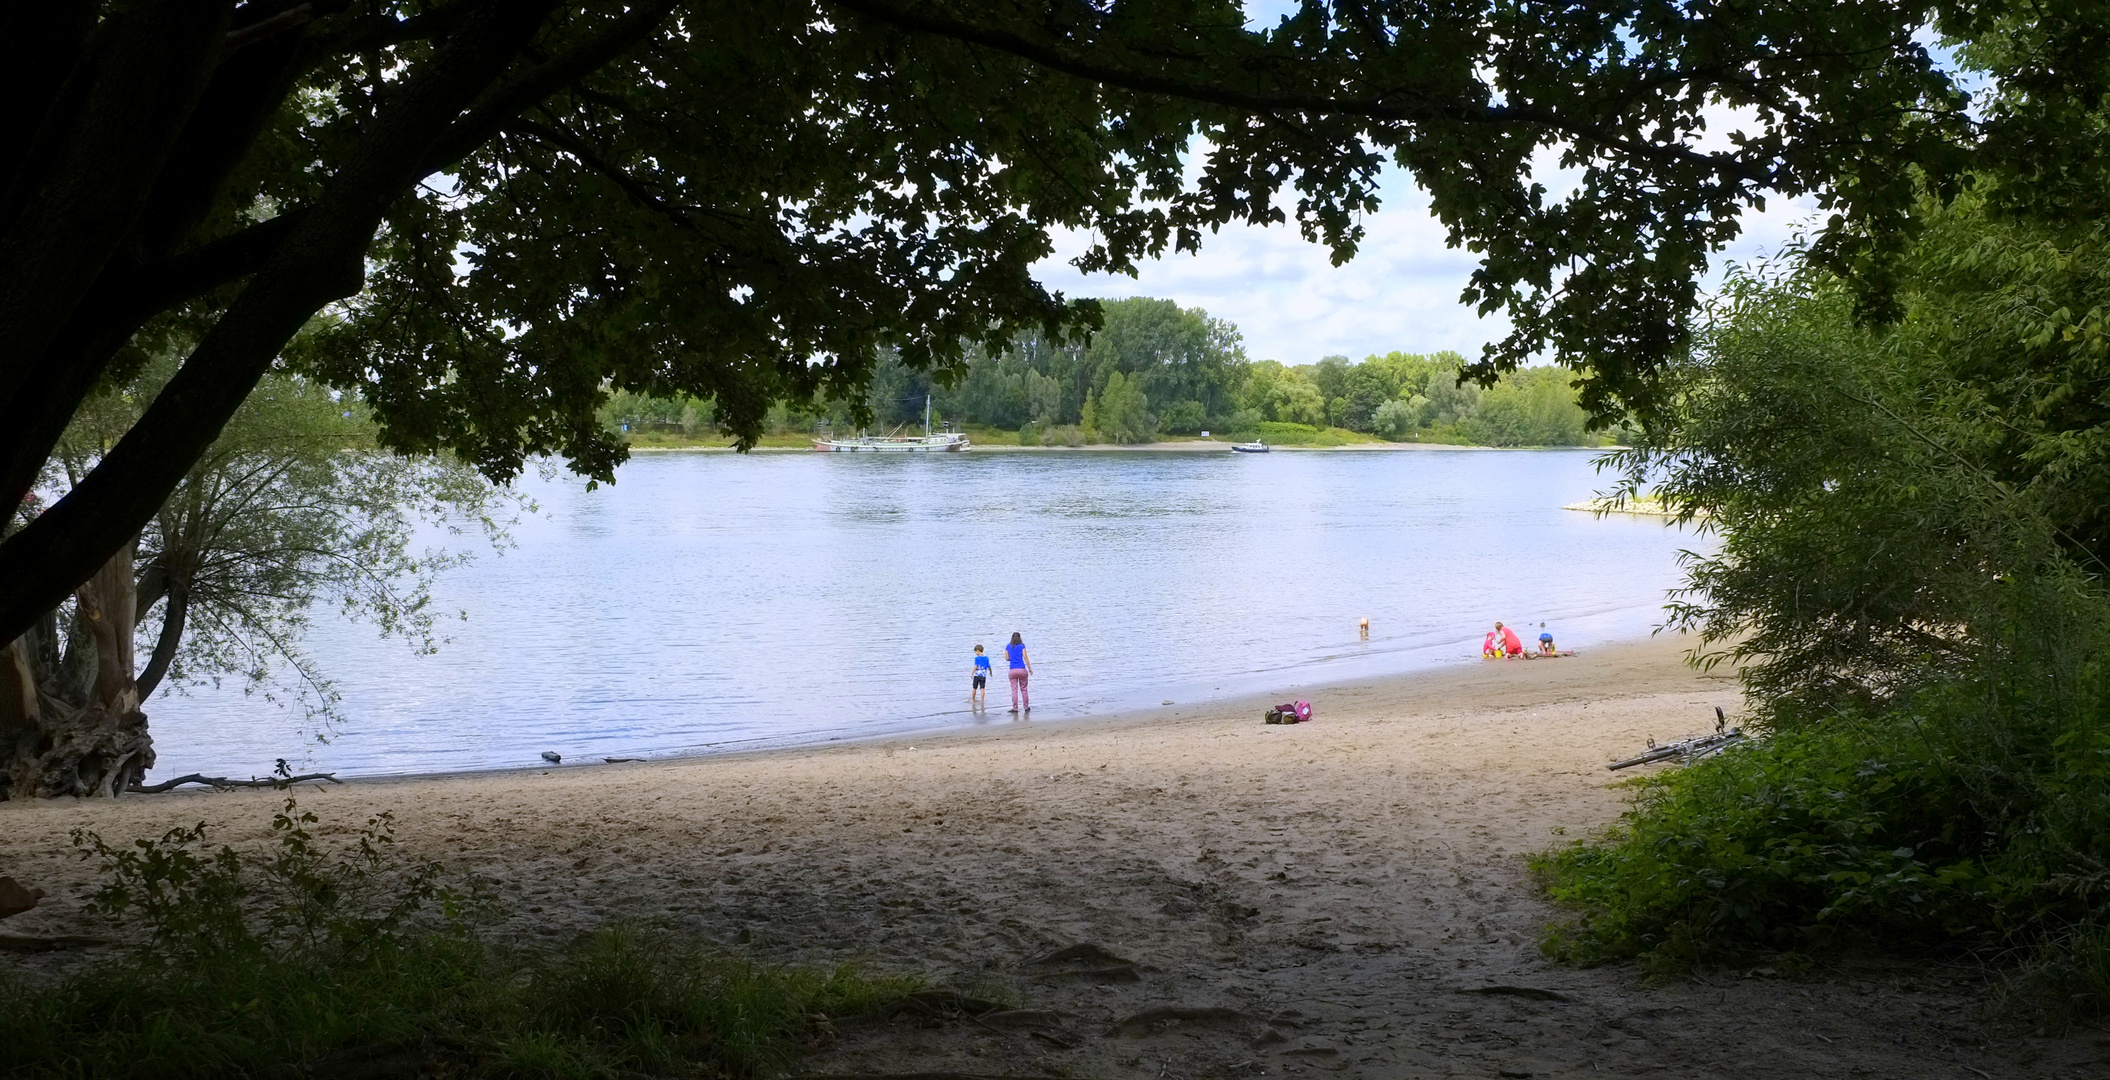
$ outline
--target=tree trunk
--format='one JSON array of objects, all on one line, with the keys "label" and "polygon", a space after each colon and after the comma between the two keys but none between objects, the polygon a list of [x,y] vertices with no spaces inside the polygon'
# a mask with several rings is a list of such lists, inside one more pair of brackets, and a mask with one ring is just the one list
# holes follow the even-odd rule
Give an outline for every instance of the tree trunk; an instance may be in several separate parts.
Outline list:
[{"label": "tree trunk", "polygon": [[66,662],[40,671],[34,659],[52,654],[56,646],[30,640],[40,633],[57,633],[51,622],[0,649],[0,798],[120,795],[153,764],[154,754],[133,673],[136,600],[133,564],[134,541],[127,543],[76,592],[72,643]]},{"label": "tree trunk", "polygon": [[[141,702],[150,697],[171,666],[180,645],[186,624],[189,595],[189,583],[179,578],[166,585],[167,606],[155,647],[144,670],[137,679],[136,692]],[[135,611],[142,611],[150,606],[143,595]]]},{"label": "tree trunk", "polygon": [[[580,75],[559,63],[562,81],[548,86],[528,75],[480,107],[479,100],[527,48],[557,0],[514,0],[503,4],[478,4],[433,56],[391,90],[348,152],[346,161],[241,289],[133,427],[64,498],[0,543],[0,638],[20,632],[42,612],[62,602],[69,583],[80,582],[127,536],[136,536],[211,443],[284,347],[322,306],[363,289],[367,253],[390,205],[434,167],[435,156],[472,150],[509,118]],[[20,391],[7,378],[11,368],[31,363],[58,334],[81,298],[72,296],[62,312],[53,313],[49,284],[26,301],[7,290],[11,279],[54,276],[33,259],[11,269],[14,250],[31,251],[0,231],[0,298],[0,421]],[[65,285],[85,291],[94,284],[84,257],[70,257]],[[660,21],[662,7],[639,8],[633,30],[640,36]],[[226,26],[224,12],[202,48],[210,61]],[[134,92],[145,80],[136,77],[95,91]],[[15,430],[0,424],[0,450],[7,450]],[[32,240],[57,227],[39,217]],[[154,146],[157,167],[166,142]],[[107,257],[88,267],[100,274]]]}]

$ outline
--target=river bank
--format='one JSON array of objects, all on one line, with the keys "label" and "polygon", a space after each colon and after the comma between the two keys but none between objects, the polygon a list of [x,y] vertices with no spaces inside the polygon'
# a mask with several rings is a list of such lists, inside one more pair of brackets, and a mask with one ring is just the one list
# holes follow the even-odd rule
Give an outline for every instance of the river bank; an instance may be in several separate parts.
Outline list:
[{"label": "river bank", "polygon": [[[707,453],[638,455],[613,486],[524,479],[522,488],[544,511],[515,526],[515,547],[450,571],[433,593],[448,642],[429,656],[320,610],[308,641],[342,694],[342,718],[319,744],[297,716],[235,686],[160,693],[147,706],[161,757],[149,781],[193,772],[233,776],[268,773],[278,757],[304,772],[379,775],[538,765],[545,750],[573,760],[711,753],[969,726],[966,671],[974,644],[997,656],[1014,631],[1024,634],[1041,675],[1038,717],[1101,715],[1171,699],[1186,703],[1296,685],[1391,675],[1477,656],[1480,627],[1497,619],[1547,628],[1569,648],[1632,638],[1660,622],[1663,591],[1677,584],[1677,552],[1694,541],[1650,522],[1599,520],[1559,509],[1600,484],[1587,452],[1323,454],[1137,453],[824,455],[802,451],[741,459]],[[1472,561],[1457,554],[1500,550],[1531,557]]]},{"label": "river bank", "polygon": [[[1112,452],[1229,453],[1232,446],[1229,442],[1196,439],[1158,441],[1134,444],[1095,443],[1076,446],[1025,446],[1004,442],[973,442],[969,449],[976,453],[1098,453]],[[1413,450],[1453,451],[1507,449],[1462,445],[1427,443],[1360,442],[1340,445],[1318,446],[1271,445],[1271,451],[1298,452],[1347,451],[1355,452]],[[732,447],[716,445],[659,445],[632,443],[629,449],[634,453],[671,452],[736,452]],[[788,452],[814,452],[808,441],[797,444],[765,444],[754,447],[749,453]]]},{"label": "river bank", "polygon": [[[1101,453],[1112,452],[1229,453],[1232,445],[1229,441],[1186,439],[1131,444],[1095,443],[1076,446],[1058,445],[1023,446],[1011,441],[973,441],[968,449],[977,453]],[[1457,444],[1366,441],[1333,445],[1296,445],[1270,444],[1270,451],[1299,452],[1339,451],[1363,452],[1376,451],[1460,451],[1502,449],[1549,449],[1544,447],[1514,448],[1485,447]],[[630,442],[629,449],[634,453],[675,452],[737,453],[732,446],[699,442],[664,443]],[[813,452],[810,438],[800,435],[796,441],[774,438],[751,449],[748,453]]]},{"label": "river bank", "polygon": [[[1392,441],[1367,433],[1346,429],[1270,423],[1261,431],[1240,439],[1226,436],[1174,438],[1137,443],[1093,442],[1071,445],[1061,442],[1020,445],[1018,431],[969,426],[966,430],[973,450],[1041,452],[1104,452],[1109,451],[1226,452],[1234,442],[1263,441],[1276,450],[1483,450],[1601,449],[1605,444],[1541,446],[1488,446],[1465,441],[1412,440]],[[730,452],[733,448],[722,434],[689,436],[669,432],[643,431],[626,433],[623,437],[632,451],[699,450]],[[812,432],[788,431],[763,435],[753,451],[812,450]]]},{"label": "river bank", "polygon": [[[2029,1038],[1974,1019],[1983,976],[1918,961],[1831,957],[1806,981],[1742,971],[1644,986],[1633,970],[1559,968],[1539,959],[1534,942],[1554,912],[1528,881],[1523,855],[1610,824],[1622,799],[1603,765],[1643,744],[1711,727],[1713,706],[1737,707],[1734,681],[1681,664],[1682,640],[1658,639],[1553,661],[1478,663],[1309,691],[1318,719],[1293,728],[1262,725],[1259,698],[1051,723],[1010,723],[951,734],[674,761],[304,786],[298,797],[340,839],[375,812],[394,813],[403,852],[486,878],[510,915],[499,933],[556,943],[613,920],[632,920],[780,959],[853,960],[1049,1014],[1004,1030],[971,1023],[843,1024],[813,1072],[1202,1077],[1335,1072],[1355,1076],[1842,1076],[2065,1075],[2101,1054],[2090,1038]],[[89,802],[0,804],[0,870],[54,894],[9,931],[57,934],[89,929],[78,908],[90,878],[66,837],[78,825],[119,841],[206,819],[235,844],[260,840],[281,795],[240,791]],[[1026,961],[1087,941],[1112,957],[1029,966]],[[1161,1005],[1195,1011],[1117,1025]]]}]

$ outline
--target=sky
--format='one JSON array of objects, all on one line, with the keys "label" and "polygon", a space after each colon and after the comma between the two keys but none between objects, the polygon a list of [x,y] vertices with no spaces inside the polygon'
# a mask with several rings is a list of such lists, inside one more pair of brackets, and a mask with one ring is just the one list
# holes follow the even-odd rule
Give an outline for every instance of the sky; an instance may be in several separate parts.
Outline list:
[{"label": "sky", "polygon": [[[1269,227],[1231,226],[1203,238],[1200,254],[1175,254],[1139,264],[1139,275],[1081,274],[1070,263],[1089,243],[1085,233],[1057,234],[1055,254],[1034,268],[1042,283],[1071,297],[1156,297],[1199,308],[1239,326],[1248,357],[1301,365],[1335,353],[1357,359],[1393,351],[1426,353],[1449,349],[1474,358],[1483,344],[1504,335],[1509,325],[1498,315],[1484,319],[1458,299],[1477,261],[1468,251],[1446,247],[1443,226],[1429,214],[1427,198],[1404,170],[1389,166],[1380,188],[1381,210],[1365,218],[1366,236],[1355,259],[1336,269],[1324,245],[1304,241],[1293,222]],[[1715,259],[1715,276],[1731,261],[1745,262],[1777,249],[1816,214],[1812,202],[1773,199],[1763,214],[1746,214],[1743,235]],[[1557,178],[1547,177],[1553,195],[1562,191]]]},{"label": "sky", "polygon": [[[1158,297],[1201,308],[1240,327],[1248,357],[1301,365],[1335,353],[1357,359],[1393,351],[1425,353],[1449,349],[1474,358],[1482,345],[1505,334],[1509,325],[1498,315],[1484,320],[1458,300],[1476,262],[1471,253],[1446,247],[1443,228],[1428,212],[1428,200],[1405,171],[1390,166],[1380,186],[1381,210],[1365,219],[1367,235],[1355,260],[1335,269],[1324,246],[1303,241],[1294,223],[1262,228],[1235,225],[1203,239],[1199,255],[1176,254],[1140,265],[1140,276],[1080,274],[1070,263],[1089,244],[1086,234],[1058,234],[1055,254],[1035,267],[1040,281],[1070,297]],[[1773,199],[1763,214],[1747,214],[1742,236],[1715,259],[1715,278],[1730,261],[1744,262],[1776,250],[1817,213],[1812,202]],[[1249,23],[1274,22],[1294,2],[1263,0],[1248,3]],[[1721,138],[1734,124],[1728,116],[1709,123],[1709,141]],[[1542,176],[1554,197],[1564,192],[1559,176]]]}]

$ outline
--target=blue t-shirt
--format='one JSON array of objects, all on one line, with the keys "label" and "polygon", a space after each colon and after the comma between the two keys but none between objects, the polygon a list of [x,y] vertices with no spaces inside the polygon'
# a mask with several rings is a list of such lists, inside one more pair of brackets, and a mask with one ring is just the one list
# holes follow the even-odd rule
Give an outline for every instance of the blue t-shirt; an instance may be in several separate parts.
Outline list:
[{"label": "blue t-shirt", "polygon": [[1005,645],[1008,660],[1009,668],[1018,669],[1025,667],[1024,656],[1025,646],[1021,643],[1014,643]]},{"label": "blue t-shirt", "polygon": [[974,666],[977,672],[987,672],[991,667],[991,659],[986,655],[977,653],[974,657]]}]

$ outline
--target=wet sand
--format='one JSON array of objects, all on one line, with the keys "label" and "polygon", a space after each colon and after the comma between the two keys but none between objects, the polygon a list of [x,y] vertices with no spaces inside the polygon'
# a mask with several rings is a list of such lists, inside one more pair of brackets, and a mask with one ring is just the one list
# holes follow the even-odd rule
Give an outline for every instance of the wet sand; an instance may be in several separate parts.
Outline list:
[{"label": "wet sand", "polygon": [[[985,729],[872,743],[677,761],[304,786],[300,798],[340,834],[380,809],[394,812],[404,848],[490,879],[511,913],[501,932],[552,944],[621,918],[791,961],[854,960],[1023,1010],[974,1023],[944,1009],[844,1024],[808,1067],[814,1074],[1120,1077],[1419,1076],[1912,1077],[2104,1076],[2110,1048],[2096,1032],[2042,1038],[1981,1017],[1986,988],[1978,972],[1919,960],[1827,956],[1806,980],[1737,971],[1648,984],[1629,966],[1576,970],[1542,960],[1535,942],[1557,913],[1530,885],[1523,857],[1615,821],[1622,800],[1603,764],[1659,740],[1712,729],[1713,706],[1738,707],[1734,681],[1683,667],[1680,641],[1658,640],[1549,661],[1484,663],[1306,692],[1317,720],[1295,727],[1263,726],[1259,699],[1064,723],[1015,723],[999,710]],[[83,932],[78,901],[90,882],[66,835],[81,824],[120,840],[206,819],[237,844],[262,837],[279,794],[198,792],[97,802],[0,804],[0,869],[54,895],[5,929],[18,934]],[[1028,961],[1083,942],[1099,947],[1047,965]]]}]

